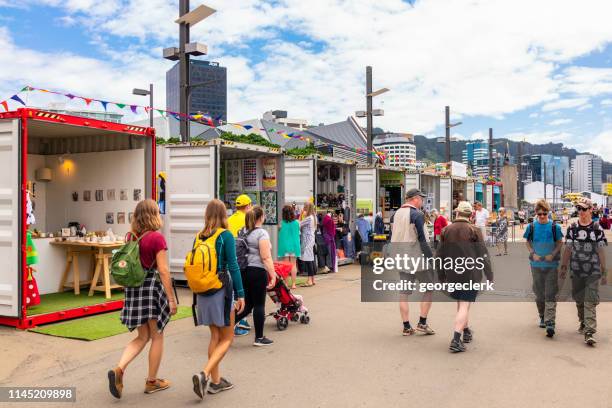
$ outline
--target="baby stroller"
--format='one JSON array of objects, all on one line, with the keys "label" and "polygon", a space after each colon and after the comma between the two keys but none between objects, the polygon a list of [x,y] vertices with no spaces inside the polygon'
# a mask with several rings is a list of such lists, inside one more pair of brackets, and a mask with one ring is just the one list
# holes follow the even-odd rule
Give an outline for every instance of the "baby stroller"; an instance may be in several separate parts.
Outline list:
[{"label": "baby stroller", "polygon": [[268,294],[279,309],[269,315],[276,319],[277,323],[277,328],[281,331],[285,330],[288,326],[290,320],[294,322],[300,321],[303,324],[307,324],[311,321],[308,313],[308,309],[304,306],[302,296],[291,293],[284,280],[288,275],[293,267],[290,263],[282,262],[275,262],[274,265],[277,278],[275,286],[268,290]]}]

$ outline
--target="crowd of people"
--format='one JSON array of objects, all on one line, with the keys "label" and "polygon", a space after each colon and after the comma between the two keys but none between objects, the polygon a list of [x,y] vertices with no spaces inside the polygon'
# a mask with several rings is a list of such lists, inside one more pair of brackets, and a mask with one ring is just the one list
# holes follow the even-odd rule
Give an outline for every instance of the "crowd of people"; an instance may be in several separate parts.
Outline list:
[{"label": "crowd of people", "polygon": [[[535,206],[537,218],[526,226],[523,236],[528,250],[540,327],[544,329],[547,337],[552,338],[555,334],[556,301],[559,290],[558,279],[565,279],[569,270],[571,279],[572,295],[577,307],[579,325],[578,332],[584,336],[584,342],[591,346],[596,345],[596,307],[599,301],[599,284],[607,284],[606,260],[604,250],[607,242],[601,220],[593,218],[593,205],[590,199],[582,197],[575,205],[579,220],[572,223],[563,235],[560,225],[550,219],[551,208],[547,201],[541,200]],[[400,272],[400,279],[425,283],[433,282],[435,271],[440,282],[459,283],[480,282],[484,274],[489,282],[493,282],[493,272],[487,248],[487,226],[490,220],[488,211],[478,201],[473,206],[467,201],[459,202],[455,210],[455,218],[451,224],[433,210],[434,236],[430,241],[426,225],[426,217],[422,210],[424,194],[417,189],[411,189],[407,194],[405,203],[392,217],[391,244],[403,244],[418,243],[423,257],[485,259],[484,266],[459,273],[451,268],[442,267],[438,271],[423,269],[409,275]],[[477,298],[478,290],[452,290],[447,294],[458,303],[452,338],[449,347],[451,352],[462,352],[466,350],[465,344],[473,341],[473,333],[468,323],[470,306]],[[410,323],[408,297],[411,293],[407,291],[400,294],[400,314],[403,326],[402,335],[409,336],[419,332],[428,335],[436,334],[427,321],[432,304],[432,292],[423,293],[420,303],[419,322],[414,329]],[[495,221],[496,228],[497,256],[507,255],[508,221],[505,209],[500,208]],[[432,241],[435,252],[429,247]]]}]

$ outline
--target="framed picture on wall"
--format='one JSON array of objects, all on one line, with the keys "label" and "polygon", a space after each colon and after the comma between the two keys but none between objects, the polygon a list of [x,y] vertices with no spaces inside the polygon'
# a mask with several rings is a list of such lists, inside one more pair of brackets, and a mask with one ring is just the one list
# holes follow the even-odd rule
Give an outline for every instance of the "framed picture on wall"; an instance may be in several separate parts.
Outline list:
[{"label": "framed picture on wall", "polygon": [[128,190],[126,189],[121,189],[120,192],[120,200],[123,201],[127,201],[128,199]]},{"label": "framed picture on wall", "polygon": [[264,211],[265,217],[265,224],[270,225],[275,225],[278,223],[277,208],[277,191],[260,191],[261,205]]},{"label": "framed picture on wall", "polygon": [[104,201],[104,190],[96,190],[95,193],[95,200],[98,201]]},{"label": "framed picture on wall", "polygon": [[109,212],[107,213],[106,214],[106,223],[109,224],[114,224],[114,213],[110,212]]},{"label": "framed picture on wall", "polygon": [[83,201],[87,201],[87,202],[91,201],[91,191],[89,190],[84,190],[83,195]]},{"label": "framed picture on wall", "polygon": [[107,192],[107,200],[110,201],[114,201],[116,199],[115,196],[115,189],[108,189]]},{"label": "framed picture on wall", "polygon": [[133,212],[129,212],[128,216],[128,220],[130,224],[131,224],[131,223],[133,219]]},{"label": "framed picture on wall", "polygon": [[72,200],[75,202],[79,201],[78,200],[79,193],[75,191],[72,194]]},{"label": "framed picture on wall", "polygon": [[134,201],[140,201],[142,198],[142,190],[140,189],[134,189],[133,192],[133,197]]},{"label": "framed picture on wall", "polygon": [[125,212],[118,212],[117,215],[117,224],[125,224]]}]

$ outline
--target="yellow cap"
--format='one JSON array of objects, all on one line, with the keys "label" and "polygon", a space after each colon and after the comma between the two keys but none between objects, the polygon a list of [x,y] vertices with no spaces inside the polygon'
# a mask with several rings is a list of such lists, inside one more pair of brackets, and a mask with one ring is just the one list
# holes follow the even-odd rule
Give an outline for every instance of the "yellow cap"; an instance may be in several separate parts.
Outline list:
[{"label": "yellow cap", "polygon": [[241,207],[249,205],[252,202],[250,197],[244,193],[236,198],[236,203],[235,203],[237,207]]}]

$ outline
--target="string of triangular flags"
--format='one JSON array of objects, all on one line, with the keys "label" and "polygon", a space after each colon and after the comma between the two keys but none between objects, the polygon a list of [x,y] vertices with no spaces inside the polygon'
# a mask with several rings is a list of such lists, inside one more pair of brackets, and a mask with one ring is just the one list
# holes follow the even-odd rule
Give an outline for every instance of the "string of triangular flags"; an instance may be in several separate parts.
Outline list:
[{"label": "string of triangular flags", "polygon": [[[88,106],[95,102],[100,104],[106,112],[109,105],[113,105],[122,110],[128,106],[132,113],[137,114],[139,110],[149,114],[151,110],[155,111],[163,117],[171,116],[177,120],[186,120],[201,123],[211,127],[216,127],[214,120],[218,123],[233,126],[240,129],[251,130],[254,126],[228,122],[223,123],[220,116],[214,119],[208,115],[202,114],[184,114],[177,112],[141,105],[121,103],[76,95],[71,93],[64,93],[47,89],[25,86],[17,93],[6,100],[0,102],[5,111],[9,112],[8,99],[15,101],[24,106],[27,104],[18,96],[24,92],[32,92],[34,91],[64,96],[71,100],[80,99]],[[378,157],[381,161],[385,160],[386,156],[383,152],[375,150],[369,151],[364,148],[358,148],[345,145],[339,143],[331,144],[317,142],[322,145],[338,146],[356,153]],[[308,142],[312,142],[311,138],[302,135],[297,132],[290,132],[288,133],[284,130],[278,130],[274,128],[267,129],[261,128],[259,130],[277,134],[288,139],[297,139]]]}]

